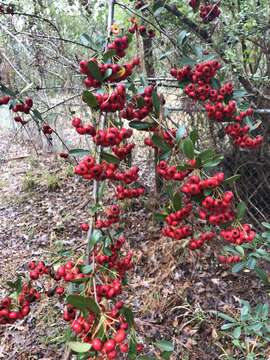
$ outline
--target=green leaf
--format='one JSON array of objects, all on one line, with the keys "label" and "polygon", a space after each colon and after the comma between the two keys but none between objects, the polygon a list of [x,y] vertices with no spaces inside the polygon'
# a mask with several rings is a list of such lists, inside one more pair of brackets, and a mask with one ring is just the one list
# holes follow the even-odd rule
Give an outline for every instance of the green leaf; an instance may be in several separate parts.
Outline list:
[{"label": "green leaf", "polygon": [[262,225],[266,228],[270,230],[270,223],[262,222]]},{"label": "green leaf", "polygon": [[41,121],[43,121],[42,115],[37,109],[33,109],[32,112],[33,116],[37,119]]},{"label": "green leaf", "polygon": [[115,156],[106,152],[102,151],[101,154],[101,159],[105,160],[106,162],[115,164],[119,164],[120,160]]},{"label": "green leaf", "polygon": [[80,40],[81,44],[88,46],[92,44],[92,40],[88,34],[84,33],[82,35],[81,33]]},{"label": "green leaf", "polygon": [[216,155],[215,151],[211,149],[209,149],[202,151],[199,155],[199,157],[203,163],[209,162],[208,161],[213,159]]},{"label": "green leaf", "polygon": [[84,90],[82,96],[82,100],[90,107],[94,109],[97,109],[99,106],[98,102],[96,98],[90,91],[86,90]]},{"label": "green leaf", "polygon": [[211,84],[212,88],[217,89],[218,89],[222,86],[221,85],[219,80],[215,78],[214,77],[211,81]]},{"label": "green leaf", "polygon": [[71,149],[70,151],[69,149],[69,154],[76,156],[80,156],[89,155],[89,150],[83,149]]},{"label": "green leaf", "polygon": [[263,232],[261,235],[262,237],[268,239],[266,240],[270,239],[270,231],[266,231],[268,232]]},{"label": "green leaf", "polygon": [[136,359],[137,351],[137,342],[135,338],[133,337],[131,337],[129,343],[129,347],[128,358],[134,360],[132,359]]},{"label": "green leaf", "polygon": [[202,47],[198,46],[194,46],[192,49],[195,55],[198,60],[202,59],[203,55],[203,51]]},{"label": "green leaf", "polygon": [[269,286],[270,284],[269,280],[268,275],[265,271],[258,267],[257,268],[256,266],[255,271],[257,275],[263,283],[264,285]]},{"label": "green leaf", "polygon": [[242,220],[245,214],[247,206],[246,208],[246,206],[245,202],[242,201],[238,204],[237,209],[237,218],[238,220]]},{"label": "green leaf", "polygon": [[94,79],[100,82],[102,82],[102,75],[100,71],[97,63],[93,61],[89,61],[88,64],[88,69],[90,73]]},{"label": "green leaf", "polygon": [[171,358],[172,352],[162,352],[161,357],[162,355],[162,359],[166,360],[170,360]]},{"label": "green leaf", "polygon": [[88,310],[98,314],[100,313],[100,311],[99,307],[93,298],[81,296],[79,295],[69,295],[68,297],[67,295],[66,301],[67,303],[72,305],[73,306],[77,309],[82,310]]},{"label": "green leaf", "polygon": [[154,12],[158,10],[159,8],[164,6],[164,0],[158,0],[154,1],[154,2],[152,10]]},{"label": "green leaf", "polygon": [[261,316],[263,319],[267,319],[268,318],[269,310],[269,304],[263,304],[262,307],[261,312]]},{"label": "green leaf", "polygon": [[67,344],[71,350],[77,353],[84,353],[88,352],[91,348],[91,345],[87,343],[84,343],[72,341],[73,342],[68,342]]},{"label": "green leaf", "polygon": [[241,177],[241,175],[239,174],[235,174],[237,175],[234,175],[224,180],[223,184],[231,184],[233,183]]},{"label": "green leaf", "polygon": [[94,229],[90,239],[89,242],[90,248],[92,248],[99,242],[103,239],[103,237],[102,232],[98,229]]},{"label": "green leaf", "polygon": [[255,323],[257,324],[253,324],[247,327],[247,329],[249,332],[253,332],[256,333],[257,336],[257,332],[259,332],[263,326],[263,324],[261,323]]},{"label": "green leaf", "polygon": [[169,151],[167,151],[162,154],[161,154],[159,158],[161,159],[159,160],[168,160],[170,157],[172,152],[171,151],[170,149]]},{"label": "green leaf", "polygon": [[152,129],[154,124],[152,123],[145,122],[139,121],[132,121],[130,122],[129,123],[129,127],[133,128],[137,130],[147,130]]},{"label": "green leaf", "polygon": [[91,278],[87,277],[83,277],[85,278],[80,278],[72,280],[71,282],[75,284],[79,284],[87,282],[91,280]]},{"label": "green leaf", "polygon": [[7,87],[2,83],[0,81],[0,90],[5,94],[9,96],[13,96],[12,97],[16,96],[16,93]]},{"label": "green leaf", "polygon": [[241,271],[245,268],[245,264],[244,262],[240,262],[238,263],[237,263],[233,266],[231,270],[232,270],[233,273],[237,273]]},{"label": "green leaf", "polygon": [[233,93],[233,98],[242,98],[248,95],[248,93],[244,90],[234,90]]},{"label": "green leaf", "polygon": [[111,68],[108,68],[105,72],[103,76],[103,79],[102,80],[104,81],[112,75],[112,73],[113,73]]},{"label": "green leaf", "polygon": [[177,130],[176,135],[176,141],[179,142],[179,140],[183,139],[185,137],[186,133],[186,127],[185,125],[181,125]]},{"label": "green leaf", "polygon": [[167,352],[172,352],[174,351],[174,347],[172,343],[168,341],[164,340],[160,340],[160,341],[155,342],[155,344],[159,349],[159,350]]},{"label": "green leaf", "polygon": [[159,213],[155,213],[154,215],[154,219],[157,221],[161,221],[163,222],[167,216],[166,214]]},{"label": "green leaf", "polygon": [[175,211],[177,211],[181,209],[182,207],[182,197],[181,193],[178,192],[174,194],[173,199],[173,206]]},{"label": "green leaf", "polygon": [[189,65],[194,66],[196,63],[196,61],[195,61],[191,58],[187,56],[184,56],[180,59],[179,64],[180,66]]},{"label": "green leaf", "polygon": [[187,38],[190,33],[189,34],[186,30],[182,30],[177,37],[177,41],[180,47],[181,46],[182,46],[186,40]]},{"label": "green leaf", "polygon": [[166,58],[168,58],[168,60],[174,51],[172,50],[167,52],[165,53],[164,53],[160,56],[158,60],[162,60]]},{"label": "green leaf", "polygon": [[194,148],[192,140],[190,138],[186,138],[183,142],[182,144],[182,148],[184,153],[188,159],[194,159]]},{"label": "green leaf", "polygon": [[250,317],[250,305],[247,301],[243,301],[245,302],[242,302],[243,306],[241,309],[240,320],[243,321],[248,320]]},{"label": "green leaf", "polygon": [[237,339],[241,336],[241,326],[239,326],[235,328],[233,332],[233,336],[236,340]]},{"label": "green leaf", "polygon": [[233,327],[237,326],[237,323],[229,323],[225,324],[221,326],[221,330],[227,330]]},{"label": "green leaf", "polygon": [[247,268],[251,270],[254,270],[256,266],[257,262],[255,258],[251,257],[247,262]]},{"label": "green leaf", "polygon": [[122,316],[123,314],[125,318],[130,327],[134,327],[134,317],[133,313],[131,309],[127,307],[123,307],[120,312],[121,312]]},{"label": "green leaf", "polygon": [[144,105],[145,104],[144,99],[142,96],[139,96],[137,99],[137,106],[140,108],[142,108]]},{"label": "green leaf", "polygon": [[216,311],[214,311],[212,312],[221,318],[230,322],[235,323],[236,321],[235,319],[228,315],[224,313]]},{"label": "green leaf", "polygon": [[224,158],[222,155],[218,155],[213,159],[208,161],[203,164],[203,167],[206,168],[217,167],[215,166],[219,165]]},{"label": "green leaf", "polygon": [[198,135],[198,131],[195,129],[191,131],[189,135],[189,136],[193,143],[195,145],[199,137]]},{"label": "green leaf", "polygon": [[170,151],[171,147],[159,136],[156,134],[155,133],[152,137],[152,140],[154,144],[155,145],[162,149],[165,152]]},{"label": "green leaf", "polygon": [[7,285],[12,289],[16,291],[18,293],[20,293],[22,289],[22,278],[20,277],[19,276],[15,282],[9,281],[7,281]]},{"label": "green leaf", "polygon": [[116,51],[114,49],[110,49],[112,50],[109,50],[103,54],[102,59],[103,62],[106,63],[107,63],[108,59],[109,60],[116,55]]},{"label": "green leaf", "polygon": [[92,264],[90,265],[85,265],[81,267],[81,271],[82,273],[87,275],[88,274],[92,273],[93,271],[93,266]]},{"label": "green leaf", "polygon": [[236,251],[243,257],[245,256],[245,253],[243,247],[238,245],[238,246],[235,247]]},{"label": "green leaf", "polygon": [[104,255],[109,256],[113,255],[112,254],[112,252],[110,248],[106,247],[104,247],[103,250]]},{"label": "green leaf", "polygon": [[160,101],[159,97],[157,93],[157,90],[155,89],[152,94],[152,99],[153,105],[155,112],[156,115],[159,119],[160,111]]}]

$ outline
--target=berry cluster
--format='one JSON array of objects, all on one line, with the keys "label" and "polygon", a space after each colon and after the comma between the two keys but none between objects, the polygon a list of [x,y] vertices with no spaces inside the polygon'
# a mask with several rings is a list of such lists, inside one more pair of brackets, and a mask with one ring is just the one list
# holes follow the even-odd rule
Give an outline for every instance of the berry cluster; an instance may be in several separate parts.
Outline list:
[{"label": "berry cluster", "polygon": [[[131,75],[133,70],[135,66],[139,66],[140,62],[139,58],[135,58],[130,62],[123,65],[113,64],[99,64],[96,58],[88,60],[94,62],[98,65],[99,71],[101,75],[104,80],[103,82],[119,82],[124,80]],[[85,86],[88,88],[95,87],[93,88],[98,88],[101,86],[101,82],[95,79],[92,75],[88,67],[88,61],[82,60],[80,63],[80,72],[85,75],[87,75],[87,77],[84,81]],[[105,75],[109,72],[109,76]]]},{"label": "berry cluster", "polygon": [[[237,111],[236,101],[232,100],[233,92],[233,85],[229,82],[218,88],[217,89],[212,87],[214,77],[222,65],[217,61],[207,61],[196,65],[193,70],[190,66],[186,66],[181,69],[171,68],[171,75],[184,85],[184,91],[192,99],[205,102],[204,106],[209,119],[219,122],[232,122],[241,123],[248,116],[253,115],[253,110],[250,108],[245,111]],[[250,130],[245,125],[241,127],[241,125],[234,127],[234,124],[226,127],[225,132],[233,138],[234,144],[242,148],[255,148],[262,144],[263,137],[259,136],[252,138],[246,134]]]},{"label": "berry cluster", "polygon": [[47,134],[49,135],[53,133],[53,129],[47,124],[44,124],[42,128],[42,130],[45,135]]},{"label": "berry cluster", "polygon": [[95,94],[95,96],[99,106],[99,109],[104,112],[114,112],[123,110],[126,100],[126,93],[125,86],[121,84],[120,84],[118,85],[117,85],[113,92],[109,94],[98,94],[100,93]]},{"label": "berry cluster", "polygon": [[223,198],[215,199],[211,196],[206,196],[202,202],[203,209],[199,210],[199,217],[203,220],[207,220],[210,224],[214,225],[218,225],[226,223],[233,221],[235,217],[235,213],[232,208],[232,201],[234,196],[231,191],[224,192]]},{"label": "berry cluster", "polygon": [[36,280],[40,278],[39,277],[45,274],[49,274],[50,269],[45,264],[43,261],[40,261],[37,265],[35,261],[31,261],[30,263],[29,261],[28,267],[30,271],[29,275],[32,280]]},{"label": "berry cluster", "polygon": [[13,106],[12,111],[16,113],[19,112],[26,113],[24,114],[29,114],[30,111],[33,105],[33,100],[30,98],[26,98],[24,102],[23,103],[19,103]]},{"label": "berry cluster", "polygon": [[236,102],[232,100],[226,105],[225,105],[221,102],[216,102],[215,104],[207,103],[205,105],[205,109],[209,118],[209,119],[214,120],[218,122],[228,121],[228,120],[232,119],[236,111]]},{"label": "berry cluster", "polygon": [[252,138],[246,134],[249,132],[249,126],[245,125],[241,127],[239,123],[235,123],[233,124],[227,125],[224,131],[234,139],[234,144],[235,144],[243,148],[254,148],[258,147],[262,144],[263,138],[262,136],[258,135],[254,138]]},{"label": "berry cluster", "polygon": [[220,263],[225,264],[230,264],[237,263],[241,261],[241,257],[239,256],[226,256],[222,255],[218,257]]},{"label": "berry cluster", "polygon": [[163,160],[164,161],[160,161],[157,166],[157,171],[160,176],[166,180],[171,180],[182,181],[189,173],[189,171],[178,171],[176,166],[169,166],[167,162]]},{"label": "berry cluster", "polygon": [[206,232],[208,233],[203,233],[197,238],[199,239],[190,239],[189,244],[189,249],[191,250],[195,250],[201,248],[204,244],[205,242],[213,240],[213,238],[217,235],[213,232]]},{"label": "berry cluster", "polygon": [[155,31],[152,29],[148,29],[143,25],[139,25],[138,22],[137,18],[131,18],[131,21],[132,25],[128,30],[131,34],[138,33],[142,36],[144,37],[153,38],[155,37]]},{"label": "berry cluster", "polygon": [[78,134],[83,135],[87,134],[88,135],[94,136],[96,135],[96,131],[95,127],[90,124],[83,126],[82,123],[81,119],[78,117],[76,117],[72,119],[72,126],[75,127],[76,130]]},{"label": "berry cluster", "polygon": [[134,182],[139,179],[138,178],[139,168],[136,166],[134,166],[125,171],[124,172],[116,171],[114,175],[114,180],[123,182],[126,184],[130,184]]},{"label": "berry cluster", "polygon": [[152,111],[153,107],[152,94],[154,90],[154,86],[149,86],[145,88],[143,93],[133,96],[132,101],[128,103],[123,111],[121,111],[121,117],[125,119],[130,120],[136,119],[141,120],[148,116],[151,111]]},{"label": "berry cluster", "polygon": [[15,11],[15,5],[13,4],[6,5],[2,3],[1,5],[0,3],[0,13],[13,15]]},{"label": "berry cluster", "polygon": [[20,293],[19,293],[17,301],[13,303],[11,297],[6,297],[0,301],[0,324],[11,324],[18,320],[22,319],[28,315],[30,311],[30,305],[35,301],[40,300],[41,296],[39,292],[26,284],[23,284]]},{"label": "berry cluster", "polygon": [[130,189],[122,187],[124,186],[118,185],[116,188],[116,198],[119,200],[123,200],[127,198],[131,199],[132,198],[138,198],[138,197],[143,195],[145,191],[145,189],[141,187],[137,188],[132,188]]},{"label": "berry cluster", "polygon": [[27,120],[26,122],[21,116],[15,116],[14,119],[15,122],[20,123],[23,125],[27,124]]},{"label": "berry cluster", "polygon": [[[157,129],[158,130],[154,129],[154,133],[163,139],[168,145],[172,147],[176,145],[175,144],[176,130],[174,129],[169,130],[165,131]],[[148,137],[144,139],[144,144],[153,148],[158,149],[158,148],[154,143],[151,137]]]},{"label": "berry cluster", "polygon": [[104,220],[98,219],[95,224],[95,226],[97,229],[106,228],[110,227],[111,225],[116,223],[119,221],[120,209],[118,205],[113,205],[107,209],[105,213],[107,218]]},{"label": "berry cluster", "polygon": [[215,5],[201,5],[200,8],[200,16],[204,23],[208,23],[220,16],[221,12],[220,8],[219,8],[218,4],[213,4]]},{"label": "berry cluster", "polygon": [[253,241],[256,235],[255,231],[252,231],[251,227],[249,224],[245,224],[240,227],[242,228],[234,227],[230,227],[225,230],[221,230],[220,234],[223,239],[228,242],[233,244],[240,245],[244,243],[251,242]]},{"label": "berry cluster", "polygon": [[190,0],[189,2],[189,6],[192,7],[193,11],[194,10],[199,6],[200,0]]},{"label": "berry cluster", "polygon": [[145,2],[142,0],[136,0],[135,7],[135,9],[139,10],[141,8],[145,5]]},{"label": "berry cluster", "polygon": [[107,179],[114,179],[115,177],[115,172],[117,168],[117,164],[110,164],[104,161],[100,164],[97,164],[95,159],[91,156],[87,156],[75,167],[74,171],[76,174],[84,177],[84,179],[89,180],[96,179],[94,180],[101,181]]},{"label": "berry cluster", "polygon": [[[248,224],[240,225],[240,228],[233,227],[233,222],[236,218],[236,213],[233,202],[234,194],[230,191],[222,192],[221,187],[224,181],[224,172],[218,172],[207,178],[203,178],[202,175],[196,167],[196,162],[188,160],[187,164],[191,167],[185,174],[186,180],[179,189],[184,193],[182,208],[175,212],[171,213],[165,217],[165,225],[162,230],[163,235],[171,238],[177,240],[189,238],[189,250],[195,250],[199,249],[207,242],[216,239],[222,239],[232,244],[237,245],[254,240],[256,234]],[[172,168],[175,172],[176,166],[171,167],[166,161],[161,161],[157,166],[158,172],[167,180],[171,180],[171,176],[164,176],[164,171]],[[216,228],[213,230],[208,229],[212,226]],[[191,174],[196,171],[197,174]],[[209,195],[209,190],[212,195]]]},{"label": "berry cluster", "polygon": [[164,227],[162,230],[163,235],[169,237],[173,239],[178,240],[184,239],[192,235],[193,232],[191,227],[187,225],[186,226],[182,226],[178,228],[168,227]]},{"label": "berry cluster", "polygon": [[96,145],[100,145],[104,147],[112,147],[116,145],[119,146],[122,141],[131,137],[133,133],[132,129],[121,128],[120,131],[118,128],[112,127],[114,128],[109,128],[105,130],[98,130],[93,138],[93,140]]},{"label": "berry cluster", "polygon": [[195,175],[190,176],[185,184],[182,185],[181,190],[183,192],[190,195],[196,195],[200,194],[206,189],[212,189],[217,187],[221,185],[224,180],[224,173],[222,172],[218,172],[220,173],[217,173],[213,176],[202,180],[199,176]]},{"label": "berry cluster", "polygon": [[169,214],[166,218],[165,221],[171,226],[176,226],[185,218],[189,216],[192,210],[192,204],[190,203],[189,202],[186,206],[174,213]]},{"label": "berry cluster", "polygon": [[130,184],[138,179],[138,175],[139,169],[137,166],[132,167],[124,172],[117,171],[117,165],[115,164],[108,163],[104,160],[101,164],[97,164],[95,160],[92,156],[87,156],[75,167],[74,172],[79,175],[83,176],[86,180],[90,180],[94,179],[100,181],[108,179],[118,181],[124,182],[126,184]]},{"label": "berry cluster", "polygon": [[170,70],[170,74],[180,82],[182,82],[187,81],[191,79],[192,70],[190,66],[184,66],[183,68],[179,69],[173,68]]},{"label": "berry cluster", "polygon": [[121,160],[125,159],[131,152],[135,145],[134,143],[129,143],[131,144],[127,144],[120,146],[113,146],[112,149],[113,153]]},{"label": "berry cluster", "polygon": [[118,58],[122,58],[126,55],[126,51],[124,51],[128,48],[129,44],[129,39],[127,35],[125,35],[121,37],[117,37],[112,43],[108,44],[107,49],[110,50],[115,50],[116,54],[116,55]]},{"label": "berry cluster", "polygon": [[0,106],[3,105],[7,105],[9,102],[11,98],[9,97],[11,96],[4,96],[0,98]]}]

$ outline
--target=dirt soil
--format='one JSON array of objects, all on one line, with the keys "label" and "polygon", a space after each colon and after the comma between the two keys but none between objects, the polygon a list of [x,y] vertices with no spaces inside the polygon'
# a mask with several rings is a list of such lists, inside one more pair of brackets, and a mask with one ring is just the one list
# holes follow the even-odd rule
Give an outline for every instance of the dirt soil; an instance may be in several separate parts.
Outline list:
[{"label": "dirt soil", "polygon": [[[224,351],[234,359],[241,359],[240,355],[233,350],[231,340],[220,331],[221,321],[211,314],[212,309],[234,314],[239,306],[239,299],[249,300],[252,304],[262,301],[267,301],[267,294],[256,278],[247,274],[232,275],[230,271],[219,266],[214,259],[213,251],[207,250],[198,256],[188,253],[180,243],[176,243],[160,236],[160,225],[153,220],[153,210],[157,203],[146,199],[140,202],[136,201],[126,209],[125,221],[128,229],[126,236],[135,256],[135,266],[130,275],[127,301],[134,310],[138,332],[152,356],[156,356],[151,345],[158,339],[167,339],[175,344],[175,354],[171,359],[180,360],[205,360],[226,359]],[[0,140],[1,177],[0,182],[0,298],[4,294],[7,280],[15,280],[17,275],[23,275],[29,258],[51,262],[66,251],[85,241],[77,224],[84,221],[88,206],[87,201],[91,199],[91,187],[72,176],[72,170],[68,164],[52,155],[35,156],[30,144],[16,142],[6,134],[1,133]],[[8,326],[0,326],[0,359],[13,360],[33,359],[54,360],[61,359],[64,352],[64,343],[67,332],[66,325],[58,319],[61,312],[61,304],[54,300],[46,298],[35,306],[29,317]],[[265,359],[269,359],[269,349],[265,349]],[[70,256],[72,251],[65,253]],[[149,187],[148,192],[153,192]]]}]

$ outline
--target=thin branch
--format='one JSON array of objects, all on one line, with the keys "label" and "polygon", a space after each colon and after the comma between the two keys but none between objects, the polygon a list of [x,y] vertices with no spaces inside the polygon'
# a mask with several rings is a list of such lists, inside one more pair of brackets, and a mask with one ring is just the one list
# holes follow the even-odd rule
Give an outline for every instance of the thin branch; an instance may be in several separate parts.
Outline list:
[{"label": "thin branch", "polygon": [[68,98],[63,100],[47,109],[45,111],[41,112],[42,115],[59,106],[67,102],[68,102],[73,99],[77,97],[81,96],[81,93],[77,94],[76,94]]},{"label": "thin branch", "polygon": [[155,29],[161,33],[170,40],[170,41],[173,45],[177,47],[177,45],[174,39],[173,39],[162,29],[158,27],[153,23],[143,16],[137,12],[133,10],[124,4],[120,3],[117,1],[116,0],[115,4],[127,10],[133,14],[140,18],[150,25]]},{"label": "thin branch", "polygon": [[60,41],[77,45],[91,50],[96,52],[97,50],[93,48],[92,47],[81,43],[73,40],[62,38],[61,36],[59,37],[51,36],[40,34],[36,34],[26,33],[24,32],[19,34],[30,36],[28,37],[35,37],[47,39],[53,40]]},{"label": "thin branch", "polygon": [[43,21],[48,23],[49,24],[55,29],[58,34],[60,34],[59,30],[55,24],[53,23],[48,19],[38,15],[25,13],[18,12],[14,12],[14,15],[18,15],[28,17],[35,18]]}]

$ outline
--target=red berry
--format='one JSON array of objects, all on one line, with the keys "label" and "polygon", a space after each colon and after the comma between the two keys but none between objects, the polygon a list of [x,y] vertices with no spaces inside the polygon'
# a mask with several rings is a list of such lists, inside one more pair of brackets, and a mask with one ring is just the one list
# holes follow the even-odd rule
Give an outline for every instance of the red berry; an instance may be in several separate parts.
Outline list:
[{"label": "red berry", "polygon": [[96,338],[92,340],[92,348],[96,351],[101,351],[103,346],[102,341],[98,338]]}]

